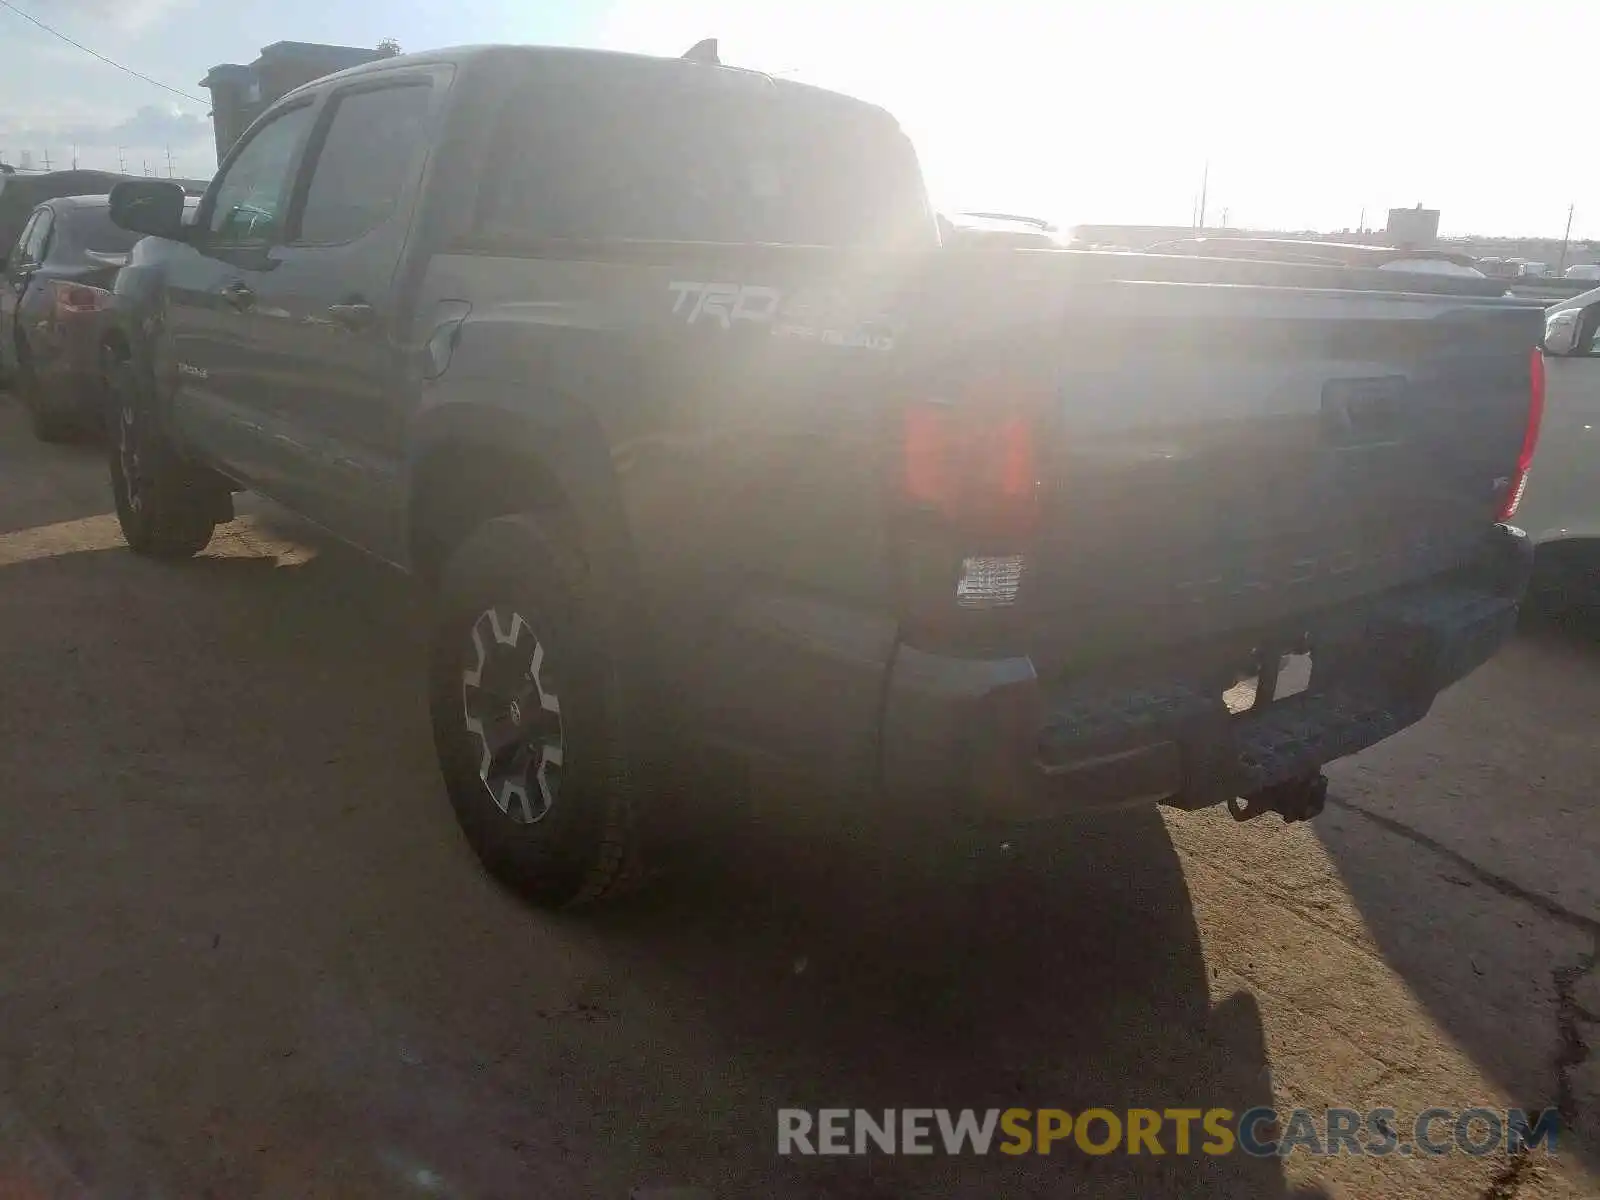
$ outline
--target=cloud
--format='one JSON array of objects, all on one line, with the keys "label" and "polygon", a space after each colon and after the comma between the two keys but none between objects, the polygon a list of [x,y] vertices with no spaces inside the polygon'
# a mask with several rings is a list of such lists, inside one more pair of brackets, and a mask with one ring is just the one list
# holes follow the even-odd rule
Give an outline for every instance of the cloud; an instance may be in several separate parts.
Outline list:
[{"label": "cloud", "polygon": [[146,28],[170,14],[191,4],[192,0],[49,0],[48,5],[40,5],[34,15],[46,20],[65,33],[73,36],[75,30],[83,30],[108,23],[121,31],[136,32]]},{"label": "cloud", "polygon": [[5,131],[6,140],[18,144],[93,147],[163,147],[167,145],[188,148],[212,138],[212,123],[206,116],[157,105],[146,105],[123,119],[108,123],[79,122],[52,126],[45,125]]},{"label": "cloud", "polygon": [[22,151],[30,151],[36,163],[48,152],[56,165],[67,165],[75,147],[83,167],[115,168],[119,149],[136,170],[142,161],[164,165],[166,151],[170,146],[177,171],[192,176],[208,176],[215,168],[213,129],[208,117],[173,106],[147,105],[124,117],[99,119],[83,114],[53,123],[35,114],[32,120],[11,125],[0,119],[0,143],[10,161],[20,160]]}]

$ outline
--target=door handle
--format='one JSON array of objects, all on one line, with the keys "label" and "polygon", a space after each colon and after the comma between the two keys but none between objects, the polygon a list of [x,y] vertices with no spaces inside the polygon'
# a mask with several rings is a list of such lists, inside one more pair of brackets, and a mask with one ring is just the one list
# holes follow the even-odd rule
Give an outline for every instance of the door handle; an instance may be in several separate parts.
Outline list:
[{"label": "door handle", "polygon": [[253,290],[241,281],[235,280],[222,285],[218,292],[227,305],[238,311],[243,311],[251,307],[255,302],[256,296]]},{"label": "door handle", "polygon": [[330,319],[348,329],[358,330],[370,324],[374,318],[375,309],[364,301],[329,305],[327,312]]}]

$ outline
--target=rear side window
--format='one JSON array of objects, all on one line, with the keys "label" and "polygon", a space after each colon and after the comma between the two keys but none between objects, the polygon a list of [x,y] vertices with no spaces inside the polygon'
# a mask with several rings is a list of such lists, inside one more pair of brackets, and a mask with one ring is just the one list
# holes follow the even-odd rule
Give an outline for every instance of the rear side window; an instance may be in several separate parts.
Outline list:
[{"label": "rear side window", "polygon": [[388,221],[422,165],[422,152],[427,143],[427,120],[431,90],[425,82],[350,93],[337,100],[332,121],[314,167],[301,219],[298,242],[314,244],[336,244],[352,241]]},{"label": "rear side window", "polygon": [[495,159],[480,195],[479,232],[492,236],[844,245],[884,245],[935,238],[918,166],[909,142],[888,117],[866,106],[744,89],[612,87],[567,90],[532,86],[504,107],[494,139]]}]

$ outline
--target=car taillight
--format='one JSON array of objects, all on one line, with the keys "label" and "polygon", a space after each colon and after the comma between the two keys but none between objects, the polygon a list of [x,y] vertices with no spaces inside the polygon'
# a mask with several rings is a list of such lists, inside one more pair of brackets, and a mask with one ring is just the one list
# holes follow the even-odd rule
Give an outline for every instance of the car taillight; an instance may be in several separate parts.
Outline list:
[{"label": "car taillight", "polygon": [[1541,350],[1536,348],[1531,352],[1529,404],[1523,442],[1518,457],[1515,471],[1509,482],[1501,508],[1496,518],[1498,522],[1508,521],[1515,516],[1526,488],[1530,470],[1539,441],[1545,405],[1545,366]]},{"label": "car taillight", "polygon": [[981,408],[925,402],[909,405],[904,415],[902,498],[910,507],[934,513],[950,524],[978,535],[1024,538],[1033,533],[1039,516],[1034,423],[1026,414],[996,415]]},{"label": "car taillight", "polygon": [[1035,421],[1030,413],[989,403],[943,403],[934,401],[910,403],[903,414],[900,502],[915,531],[914,606],[923,622],[938,624],[956,610],[1003,608],[1015,604],[1020,593],[1027,557],[1040,515]]},{"label": "car taillight", "polygon": [[81,284],[58,281],[55,285],[54,304],[55,314],[58,319],[72,315],[97,312],[106,307],[110,298],[109,293],[101,289]]}]

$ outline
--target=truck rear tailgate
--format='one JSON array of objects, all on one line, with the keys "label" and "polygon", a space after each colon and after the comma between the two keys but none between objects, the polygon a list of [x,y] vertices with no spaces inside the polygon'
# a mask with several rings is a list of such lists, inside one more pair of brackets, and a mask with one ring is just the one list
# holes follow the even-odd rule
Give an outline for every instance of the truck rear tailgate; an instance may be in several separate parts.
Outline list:
[{"label": "truck rear tailgate", "polygon": [[1441,574],[1471,556],[1501,505],[1526,431],[1539,310],[1490,298],[1140,281],[1113,283],[1074,292],[1064,312],[1052,433],[1040,438],[1044,522],[1025,577],[1023,604],[1037,664],[1075,664],[1229,632],[1277,625],[1292,633],[1296,616]]}]

